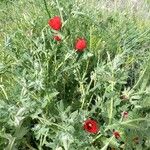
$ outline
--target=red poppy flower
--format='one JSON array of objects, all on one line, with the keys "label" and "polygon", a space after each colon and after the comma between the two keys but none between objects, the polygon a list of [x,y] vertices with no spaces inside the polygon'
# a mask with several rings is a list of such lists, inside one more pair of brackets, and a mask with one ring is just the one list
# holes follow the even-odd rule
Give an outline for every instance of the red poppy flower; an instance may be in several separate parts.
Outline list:
[{"label": "red poppy flower", "polygon": [[56,41],[61,41],[61,37],[59,36],[55,36],[52,38]]},{"label": "red poppy flower", "polygon": [[118,139],[120,138],[120,133],[118,131],[114,131],[113,134],[117,140]]},{"label": "red poppy flower", "polygon": [[58,16],[56,16],[52,18],[48,21],[49,26],[53,29],[56,30],[60,30],[62,26],[61,18]]},{"label": "red poppy flower", "polygon": [[128,112],[123,112],[122,114],[123,118],[128,118]]},{"label": "red poppy flower", "polygon": [[91,133],[96,133],[100,130],[99,129],[98,125],[96,121],[92,119],[89,119],[85,121],[84,124],[84,129],[87,131]]},{"label": "red poppy flower", "polygon": [[75,49],[79,52],[83,52],[84,50],[87,46],[86,40],[84,38],[81,38],[77,39],[77,40],[75,44]]}]

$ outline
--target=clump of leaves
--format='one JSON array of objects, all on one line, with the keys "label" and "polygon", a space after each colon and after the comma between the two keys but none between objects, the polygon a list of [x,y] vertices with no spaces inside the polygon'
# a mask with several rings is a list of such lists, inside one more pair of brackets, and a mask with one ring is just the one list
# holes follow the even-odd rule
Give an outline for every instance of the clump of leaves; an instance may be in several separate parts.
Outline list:
[{"label": "clump of leaves", "polygon": [[[3,39],[1,43],[0,65],[0,148],[11,150],[19,149],[23,150],[30,149],[38,149],[42,150],[51,149],[61,150],[88,149],[102,150],[111,149],[148,149],[150,146],[149,142],[150,136],[150,105],[149,101],[150,93],[150,78],[149,74],[150,70],[150,35],[149,22],[124,10],[124,11],[98,9],[98,1],[95,1],[89,6],[86,1],[81,2],[72,0],[67,3],[65,0],[48,2],[44,0],[42,4],[39,0],[36,1],[30,0],[28,2],[24,1],[12,1],[2,2],[3,9],[2,12],[2,35]],[[50,18],[57,15],[60,16],[62,22],[61,31],[52,30],[47,23]],[[92,133],[89,129],[85,130],[84,123],[87,119],[94,120],[99,129]],[[59,36],[62,40],[55,40],[53,36]],[[78,42],[78,46],[75,46],[76,40],[83,36]],[[92,128],[92,124],[88,124],[88,127]],[[9,20],[7,15],[9,11]],[[125,111],[127,116],[123,115]],[[3,21],[7,18],[7,22]]]}]

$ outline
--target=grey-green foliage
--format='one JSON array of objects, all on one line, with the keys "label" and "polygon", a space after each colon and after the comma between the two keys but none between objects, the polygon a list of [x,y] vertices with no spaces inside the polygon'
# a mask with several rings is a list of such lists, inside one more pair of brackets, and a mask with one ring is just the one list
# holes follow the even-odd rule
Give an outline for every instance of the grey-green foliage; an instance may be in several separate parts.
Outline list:
[{"label": "grey-green foliage", "polygon": [[[131,11],[131,7],[124,9],[120,8],[119,1],[116,5],[120,9],[115,9],[115,4],[111,1],[110,6],[106,7],[109,3],[107,1],[84,1],[74,0],[68,1],[64,0],[58,1],[47,1],[48,7],[51,17],[62,13],[64,21],[63,27],[59,34],[64,38],[59,44],[53,40],[53,32],[47,25],[48,16],[43,1],[39,0],[35,1],[31,0],[26,1],[22,0],[17,0],[13,1],[5,1],[1,2],[1,18],[0,59],[0,149],[41,149],[63,149],[67,150],[82,149],[105,149],[109,146],[117,148],[123,146],[112,135],[113,128],[121,133],[121,139],[125,144],[125,149],[132,147],[138,149],[148,149],[149,145],[149,117],[150,106],[149,102],[150,92],[150,78],[149,73],[150,69],[149,65],[150,55],[150,24],[147,11],[139,8],[143,13],[136,13]],[[96,120],[100,126],[100,133],[97,135],[89,134],[83,130],[83,121],[91,117]],[[84,53],[80,55],[74,51],[74,43],[77,37],[85,37],[88,44],[87,48]],[[121,119],[121,113],[128,110],[129,116],[127,120]],[[141,144],[136,145],[132,140],[139,135]],[[122,95],[127,97],[127,101],[119,99]],[[141,17],[146,13],[148,17]]]}]

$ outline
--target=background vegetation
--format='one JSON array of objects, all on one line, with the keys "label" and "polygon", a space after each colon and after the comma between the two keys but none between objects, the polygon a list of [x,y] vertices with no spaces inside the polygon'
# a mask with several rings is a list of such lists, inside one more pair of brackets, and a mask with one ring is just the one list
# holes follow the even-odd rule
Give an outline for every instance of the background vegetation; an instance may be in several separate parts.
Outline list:
[{"label": "background vegetation", "polygon": [[[0,150],[37,150],[47,150],[51,149],[56,150],[105,150],[110,148],[130,150],[134,149],[141,150],[148,150],[150,147],[150,49],[150,1],[130,0],[125,1],[117,0],[67,0],[46,0],[48,11],[47,13],[44,0],[1,0],[0,3],[0,101]],[[59,34],[64,38],[59,43],[53,40],[53,32],[48,25],[48,19],[56,15],[61,16],[63,23],[63,27]],[[100,126],[100,130],[98,134],[90,134],[83,130],[83,123],[87,118],[92,118],[96,120]],[[83,37],[87,39],[88,46],[84,53],[80,54],[76,53],[74,49],[74,42],[77,37]],[[121,138],[117,140],[112,134],[113,130],[119,131]],[[125,111],[129,112],[126,120],[121,114]]]}]

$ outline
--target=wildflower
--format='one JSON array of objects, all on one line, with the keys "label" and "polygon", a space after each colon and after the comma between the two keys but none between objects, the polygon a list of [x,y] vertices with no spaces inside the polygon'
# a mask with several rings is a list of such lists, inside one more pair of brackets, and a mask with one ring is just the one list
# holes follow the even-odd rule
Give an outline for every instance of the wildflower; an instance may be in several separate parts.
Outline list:
[{"label": "wildflower", "polygon": [[84,50],[87,46],[86,40],[84,38],[81,38],[77,39],[77,40],[75,44],[75,49],[79,52],[83,52]]},{"label": "wildflower", "polygon": [[50,19],[49,19],[48,23],[51,28],[55,30],[60,30],[62,26],[61,18],[58,16],[56,16],[54,17]]},{"label": "wildflower", "polygon": [[84,124],[84,129],[87,131],[91,133],[96,133],[100,130],[99,129],[98,125],[96,121],[92,119],[89,119],[85,121]]},{"label": "wildflower", "polygon": [[120,137],[120,133],[118,131],[114,131],[113,134],[116,139],[119,139]]},{"label": "wildflower", "polygon": [[123,118],[128,118],[128,112],[123,112],[122,114]]},{"label": "wildflower", "polygon": [[55,36],[52,38],[56,41],[61,41],[61,37],[59,36]]}]

